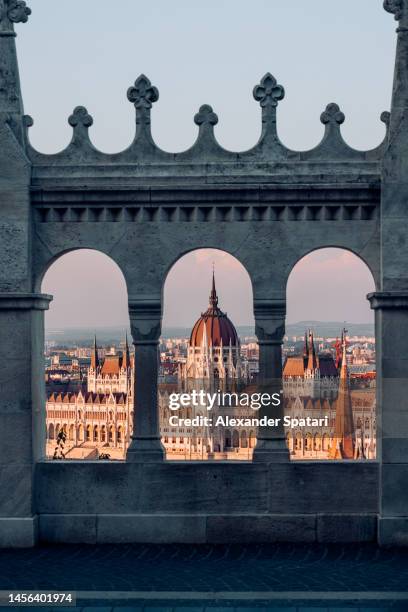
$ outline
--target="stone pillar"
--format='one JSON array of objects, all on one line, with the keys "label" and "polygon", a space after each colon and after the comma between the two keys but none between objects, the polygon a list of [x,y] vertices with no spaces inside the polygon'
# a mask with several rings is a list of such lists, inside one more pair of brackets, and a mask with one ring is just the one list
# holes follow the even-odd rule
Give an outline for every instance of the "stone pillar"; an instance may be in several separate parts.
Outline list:
[{"label": "stone pillar", "polygon": [[45,456],[45,392],[43,311],[48,308],[51,297],[46,295],[23,293],[0,293],[0,344],[2,356],[2,365],[0,377],[0,486],[2,493],[0,497],[0,547],[33,546],[36,540],[36,523],[33,487],[34,463]]},{"label": "stone pillar", "polygon": [[283,424],[282,363],[282,346],[285,330],[286,300],[278,300],[255,300],[254,307],[256,330],[259,347],[259,392],[271,394],[276,393],[281,395],[281,405],[262,407],[257,414],[261,417],[280,419],[279,425],[275,427],[260,427],[257,436],[257,442],[253,456],[253,461],[276,462],[289,462],[289,453],[287,448]]},{"label": "stone pillar", "polygon": [[371,294],[369,298],[376,315],[377,365],[377,392],[379,420],[377,453],[382,463],[380,473],[380,497],[379,542],[384,545],[408,545],[408,493],[405,484],[408,477],[408,409],[407,395],[408,371],[408,213],[407,205],[408,189],[408,0],[384,0],[384,8],[393,15],[398,22],[395,66],[388,140],[382,162],[381,195],[381,267],[380,292]]},{"label": "stone pillar", "polygon": [[380,474],[380,499],[379,538],[380,544],[408,544],[408,494],[404,483],[408,480],[408,316],[408,291],[371,293],[368,298],[375,312],[376,330],[377,372],[377,457],[382,463]]},{"label": "stone pillar", "polygon": [[161,441],[159,426],[158,399],[158,371],[159,361],[158,344],[161,331],[161,301],[143,300],[129,300],[129,307],[130,322],[134,348],[134,417],[133,432],[131,442],[127,452],[127,462],[163,462],[165,457],[165,451]]}]

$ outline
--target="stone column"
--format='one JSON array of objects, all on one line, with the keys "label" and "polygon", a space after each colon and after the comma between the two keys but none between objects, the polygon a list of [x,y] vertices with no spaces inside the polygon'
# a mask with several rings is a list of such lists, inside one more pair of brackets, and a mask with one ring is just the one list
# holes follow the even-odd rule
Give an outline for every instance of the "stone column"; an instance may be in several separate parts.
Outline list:
[{"label": "stone column", "polygon": [[134,421],[132,438],[127,453],[127,462],[162,462],[165,457],[165,451],[160,438],[158,404],[158,371],[159,361],[158,344],[161,331],[161,301],[143,300],[129,300],[129,310],[131,330],[134,347],[134,389],[133,393],[134,401]]},{"label": "stone column", "polygon": [[408,480],[408,307],[408,291],[388,291],[373,293],[368,296],[371,306],[375,310],[376,324],[377,376],[377,457],[382,463],[380,474],[380,498],[379,541],[383,544],[408,544],[408,494],[404,483]]},{"label": "stone column", "polygon": [[283,424],[282,363],[282,346],[285,328],[286,303],[284,299],[275,300],[255,300],[254,307],[256,330],[259,347],[259,392],[271,394],[277,393],[281,395],[281,405],[263,407],[253,416],[281,419],[277,427],[260,427],[257,436],[257,442],[253,456],[253,461],[274,462],[289,462],[289,453],[287,448]]},{"label": "stone column", "polygon": [[0,547],[33,546],[36,540],[36,524],[33,485],[34,463],[45,456],[45,390],[43,311],[48,308],[51,297],[39,294],[19,293],[0,293],[0,344],[2,356],[2,364],[0,376],[0,486],[2,493],[0,497]]}]

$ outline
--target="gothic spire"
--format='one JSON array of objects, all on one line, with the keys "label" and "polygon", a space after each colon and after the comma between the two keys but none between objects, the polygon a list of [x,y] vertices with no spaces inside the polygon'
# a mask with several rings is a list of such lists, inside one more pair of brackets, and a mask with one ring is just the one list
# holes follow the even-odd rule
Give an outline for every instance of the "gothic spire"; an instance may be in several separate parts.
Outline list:
[{"label": "gothic spire", "polygon": [[346,357],[346,348],[347,344],[346,335],[347,331],[344,329],[342,333],[342,359],[338,395],[336,403],[336,407],[335,428],[332,445],[330,452],[330,458],[335,459],[354,459],[354,427],[352,405],[350,390],[349,385],[348,369]]},{"label": "gothic spire", "polygon": [[218,305],[218,297],[216,292],[215,281],[215,273],[214,266],[213,264],[212,284],[212,290],[211,290],[209,302],[211,307],[216,308]]},{"label": "gothic spire", "polygon": [[93,349],[91,355],[91,369],[92,367],[95,372],[99,365],[99,361],[97,345],[96,340],[96,335],[95,333],[94,340],[94,344]]},{"label": "gothic spire", "polygon": [[314,371],[317,367],[317,361],[314,343],[313,333],[310,329],[309,332],[309,339],[308,358],[308,362],[307,369],[311,371]]},{"label": "gothic spire", "polygon": [[307,331],[305,331],[304,342],[304,348],[303,355],[305,359],[308,359],[309,355],[309,348]]},{"label": "gothic spire", "polygon": [[16,137],[21,144],[23,141],[23,117],[24,113],[16,51],[14,24],[27,22],[29,16],[31,11],[23,0],[0,0],[0,117],[7,120]]}]

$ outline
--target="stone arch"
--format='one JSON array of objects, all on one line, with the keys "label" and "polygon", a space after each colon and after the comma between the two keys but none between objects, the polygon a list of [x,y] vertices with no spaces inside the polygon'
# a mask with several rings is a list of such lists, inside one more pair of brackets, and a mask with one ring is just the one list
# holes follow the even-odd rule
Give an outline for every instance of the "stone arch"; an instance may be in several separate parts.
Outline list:
[{"label": "stone arch", "polygon": [[54,264],[63,258],[73,253],[80,252],[96,253],[110,260],[117,267],[126,283],[126,279],[125,270],[121,261],[115,258],[110,251],[103,251],[103,242],[99,240],[97,249],[93,246],[73,245],[72,247],[66,248],[62,247],[38,263],[35,271],[34,280],[34,291],[40,293],[47,274]]},{"label": "stone arch", "polygon": [[285,259],[284,268],[286,291],[288,281],[294,269],[300,263],[307,257],[316,253],[334,249],[352,254],[357,259],[368,269],[372,278],[374,285],[374,290],[378,290],[380,286],[380,277],[378,255],[376,251],[372,254],[371,252],[366,253],[363,249],[353,248],[346,244],[341,244],[341,242],[330,242],[327,244],[320,244],[311,248],[307,245],[304,249],[293,251],[289,257]]},{"label": "stone arch", "polygon": [[246,430],[242,430],[241,433],[240,441],[241,445],[241,448],[248,448],[248,439]]},{"label": "stone arch", "polygon": [[[296,342],[285,346],[287,357],[284,368],[284,387],[289,401],[297,401],[296,398],[303,398],[300,417],[314,409],[317,416],[331,416],[330,406],[336,401],[339,382],[339,371],[336,365],[340,362],[342,349],[340,340],[344,327],[350,327],[345,321],[374,323],[374,314],[366,297],[371,292],[375,291],[375,278],[366,258],[351,248],[324,247],[309,250],[305,256],[297,260],[288,279],[287,290],[289,296],[287,300],[287,314],[290,321],[339,321],[338,326],[332,326],[326,334],[317,323],[305,342],[304,335],[308,328],[296,332]],[[312,450],[316,452],[315,459],[329,459],[327,438],[321,440],[322,432],[314,429],[309,432],[313,437],[312,445],[308,434],[304,440],[304,450],[308,452]],[[312,374],[301,361],[305,345],[307,350],[312,340],[315,352],[315,365]],[[352,400],[352,407],[355,423],[358,429],[356,414],[358,407]],[[303,374],[289,374],[297,371],[296,366],[303,368]],[[295,454],[302,455],[302,450],[295,445]],[[322,363],[325,364],[326,375],[322,374]],[[323,337],[322,341],[316,339],[316,332]],[[286,325],[287,335],[292,335]],[[363,330],[362,334],[367,335],[367,330]],[[298,358],[291,362],[292,356]],[[326,456],[319,454],[323,450]],[[291,307],[296,304],[296,310]],[[375,335],[370,330],[370,336]]]},{"label": "stone arch", "polygon": [[[39,269],[37,282],[42,284],[42,288],[37,284],[37,288],[46,294],[55,293],[56,298],[50,309],[51,317],[53,307],[59,307],[58,318],[75,316],[79,322],[84,315],[84,325],[89,328],[89,348],[92,344],[95,325],[95,305],[105,311],[98,326],[104,325],[103,316],[107,321],[112,310],[119,311],[118,317],[124,321],[124,328],[127,327],[129,318],[127,284],[123,269],[117,261],[101,249],[71,248],[54,253]],[[95,376],[93,381],[87,376],[86,407],[81,400],[81,409],[77,410],[76,416],[78,428],[76,434],[74,425],[67,427],[68,439],[76,445],[85,441],[96,446],[100,440],[100,426],[94,424],[94,417],[91,413],[95,410],[93,395],[97,390],[96,386],[100,383]],[[73,385],[76,398],[70,397],[70,402],[62,406],[64,420],[76,408],[78,398],[82,398],[78,386]],[[70,271],[77,275],[75,284],[66,283]],[[120,378],[116,376],[113,382],[117,387]],[[103,406],[100,402],[102,398],[98,397],[98,407]],[[78,277],[80,273],[80,280],[80,289],[78,289]],[[50,404],[46,404],[47,413],[50,408]],[[79,427],[80,421],[84,428]],[[106,387],[103,392],[108,392]]]},{"label": "stone arch", "polygon": [[239,433],[237,430],[233,430],[232,435],[232,447],[235,448],[239,448],[240,444],[240,438]]},{"label": "stone arch", "polygon": [[249,448],[254,448],[255,444],[255,439],[256,441],[255,435],[253,430],[250,430],[248,440]]},{"label": "stone arch", "polygon": [[226,448],[231,448],[232,446],[232,437],[231,432],[229,429],[225,429],[224,433],[225,447]]}]

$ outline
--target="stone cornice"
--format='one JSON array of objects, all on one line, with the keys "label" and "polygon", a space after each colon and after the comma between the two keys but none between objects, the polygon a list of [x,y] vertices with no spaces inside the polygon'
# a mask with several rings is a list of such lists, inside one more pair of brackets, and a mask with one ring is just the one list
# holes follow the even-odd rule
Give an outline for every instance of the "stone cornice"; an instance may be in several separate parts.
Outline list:
[{"label": "stone cornice", "polygon": [[48,310],[49,305],[53,298],[52,295],[36,293],[0,293],[0,310]]},{"label": "stone cornice", "polygon": [[367,295],[367,299],[368,299],[370,303],[371,309],[375,310],[390,309],[408,309],[408,291],[385,291],[383,292],[374,292]]}]

